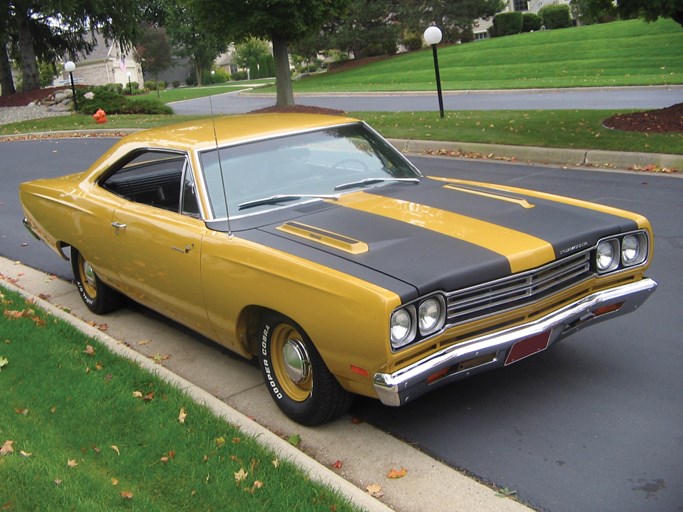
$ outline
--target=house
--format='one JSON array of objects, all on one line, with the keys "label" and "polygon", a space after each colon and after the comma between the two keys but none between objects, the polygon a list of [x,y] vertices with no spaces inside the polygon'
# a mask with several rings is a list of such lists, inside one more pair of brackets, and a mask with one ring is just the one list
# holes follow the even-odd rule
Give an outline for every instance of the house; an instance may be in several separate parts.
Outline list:
[{"label": "house", "polygon": [[[141,64],[134,49],[124,52],[118,42],[107,42],[102,34],[98,32],[95,36],[96,44],[92,51],[86,54],[78,55],[72,60],[77,66],[73,73],[74,81],[81,84],[90,85],[102,85],[117,83],[127,86],[132,82],[136,82],[142,87],[144,80]],[[54,85],[62,85],[69,80],[68,73],[64,72],[63,76],[55,81]]]},{"label": "house", "polygon": [[[506,6],[502,12],[513,12],[518,11],[536,13],[543,7],[547,5],[558,4],[570,5],[570,0],[506,0]],[[475,40],[480,39],[484,39],[489,37],[488,30],[492,25],[492,19],[480,19],[475,22],[473,29]]]}]

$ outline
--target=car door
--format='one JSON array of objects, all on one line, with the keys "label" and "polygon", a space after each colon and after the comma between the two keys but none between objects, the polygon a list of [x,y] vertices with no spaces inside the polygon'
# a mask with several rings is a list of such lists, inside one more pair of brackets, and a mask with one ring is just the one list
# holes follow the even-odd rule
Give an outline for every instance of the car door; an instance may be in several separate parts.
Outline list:
[{"label": "car door", "polygon": [[150,151],[141,154],[118,171],[110,175],[102,184],[104,188],[127,199],[114,211],[111,223],[110,257],[116,268],[121,290],[134,299],[201,332],[207,329],[207,320],[200,280],[200,265],[202,241],[206,228],[199,211],[191,166],[186,155],[170,152]]}]

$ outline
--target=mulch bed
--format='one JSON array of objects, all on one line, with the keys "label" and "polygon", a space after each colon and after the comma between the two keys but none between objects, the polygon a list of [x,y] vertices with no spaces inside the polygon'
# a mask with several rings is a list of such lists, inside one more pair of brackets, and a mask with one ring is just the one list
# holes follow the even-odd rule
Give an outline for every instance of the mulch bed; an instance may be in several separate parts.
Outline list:
[{"label": "mulch bed", "polygon": [[648,132],[657,133],[683,132],[683,102],[666,108],[642,112],[616,115],[605,120],[603,124],[607,127],[624,131]]}]

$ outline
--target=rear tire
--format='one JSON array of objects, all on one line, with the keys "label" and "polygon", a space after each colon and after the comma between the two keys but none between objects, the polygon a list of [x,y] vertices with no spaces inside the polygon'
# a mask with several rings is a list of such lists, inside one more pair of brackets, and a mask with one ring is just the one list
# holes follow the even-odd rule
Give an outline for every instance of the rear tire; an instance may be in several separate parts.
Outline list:
[{"label": "rear tire", "polygon": [[305,333],[296,323],[281,315],[273,314],[265,317],[261,323],[259,360],[265,383],[271,396],[283,413],[293,420],[301,424],[310,426],[322,424],[336,419],[348,410],[352,401],[352,395],[344,390],[328,369],[314,345]]},{"label": "rear tire", "polygon": [[97,314],[104,314],[116,310],[122,305],[124,298],[121,294],[109,287],[100,280],[86,258],[76,249],[72,247],[71,252],[71,256],[72,268],[78,291],[83,301],[90,311]]}]

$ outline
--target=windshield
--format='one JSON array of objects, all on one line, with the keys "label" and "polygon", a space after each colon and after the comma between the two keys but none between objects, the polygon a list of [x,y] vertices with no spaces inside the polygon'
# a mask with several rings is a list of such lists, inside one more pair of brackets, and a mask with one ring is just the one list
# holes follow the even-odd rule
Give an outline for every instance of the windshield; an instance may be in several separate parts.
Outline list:
[{"label": "windshield", "polygon": [[393,183],[414,183],[420,175],[399,152],[363,124],[359,123],[243,144],[200,153],[200,159],[214,219],[254,214],[276,208],[283,208],[305,201],[328,199],[368,187],[383,186]]}]

